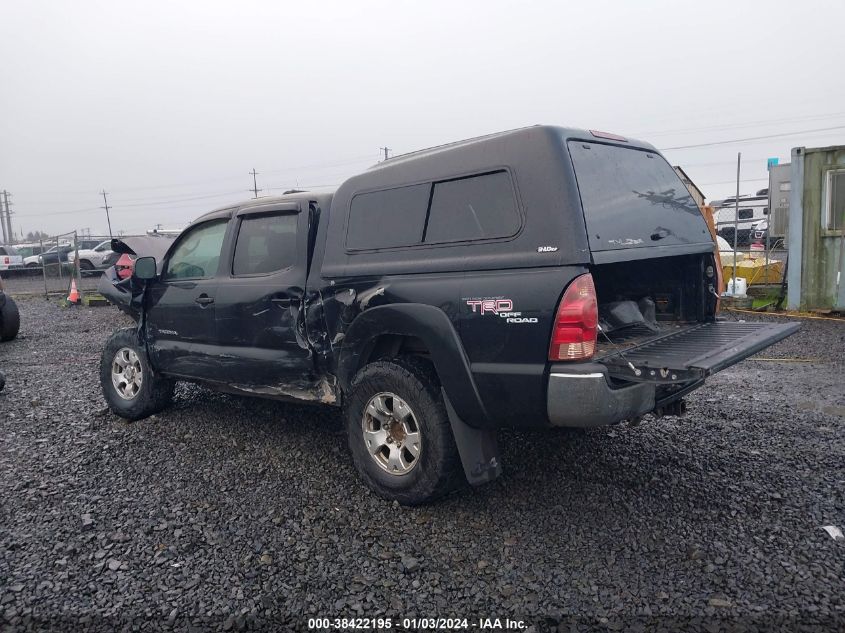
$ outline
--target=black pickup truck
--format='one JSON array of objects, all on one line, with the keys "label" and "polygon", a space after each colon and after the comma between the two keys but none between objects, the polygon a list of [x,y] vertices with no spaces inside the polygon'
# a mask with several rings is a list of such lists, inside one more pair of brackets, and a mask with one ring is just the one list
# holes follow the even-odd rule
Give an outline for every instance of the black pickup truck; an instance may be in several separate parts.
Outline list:
[{"label": "black pickup truck", "polygon": [[133,277],[123,280],[107,272],[100,291],[137,319],[138,327],[115,332],[101,356],[101,383],[111,410],[128,419],[143,418],[168,405],[176,380],[198,381],[221,391],[343,407],[353,461],[364,480],[378,494],[405,504],[424,503],[468,480],[473,485],[496,478],[501,469],[495,430],[502,427],[588,427],[683,412],[683,397],[704,384],[706,377],[797,331],[797,325],[729,321],[716,318],[718,294],[713,242],[701,213],[672,168],[651,145],[599,132],[535,126],[441,146],[389,159],[347,180],[334,193],[294,192],[274,198],[260,198],[202,215],[174,241],[113,242],[114,251],[137,254]]}]

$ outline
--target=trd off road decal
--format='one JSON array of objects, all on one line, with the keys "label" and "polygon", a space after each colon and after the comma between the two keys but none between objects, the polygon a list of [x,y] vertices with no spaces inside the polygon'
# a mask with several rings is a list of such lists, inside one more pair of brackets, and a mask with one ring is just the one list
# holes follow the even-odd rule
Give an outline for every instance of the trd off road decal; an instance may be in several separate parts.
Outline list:
[{"label": "trd off road decal", "polygon": [[510,324],[534,324],[538,323],[538,318],[532,317],[523,317],[521,312],[514,311],[514,305],[511,299],[497,297],[495,298],[474,298],[464,299],[465,303],[472,309],[472,312],[482,315],[494,315],[503,319]]}]

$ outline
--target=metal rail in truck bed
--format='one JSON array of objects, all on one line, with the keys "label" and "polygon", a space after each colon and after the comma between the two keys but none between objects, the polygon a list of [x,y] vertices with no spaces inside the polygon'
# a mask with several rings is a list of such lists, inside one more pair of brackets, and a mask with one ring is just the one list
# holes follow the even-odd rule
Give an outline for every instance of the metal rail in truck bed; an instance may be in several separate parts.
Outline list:
[{"label": "metal rail in truck bed", "polygon": [[718,321],[693,325],[649,340],[639,346],[611,350],[598,361],[607,366],[611,377],[627,381],[675,384],[699,380],[722,370],[795,333],[801,326],[797,323],[758,323]]}]

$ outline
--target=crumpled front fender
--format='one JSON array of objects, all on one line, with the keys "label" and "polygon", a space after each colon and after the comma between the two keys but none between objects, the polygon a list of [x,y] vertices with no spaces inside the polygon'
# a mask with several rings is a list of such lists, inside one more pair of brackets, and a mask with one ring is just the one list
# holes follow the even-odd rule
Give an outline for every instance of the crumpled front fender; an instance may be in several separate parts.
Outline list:
[{"label": "crumpled front fender", "polygon": [[104,272],[99,281],[97,290],[104,298],[137,321],[140,317],[144,288],[142,284],[131,277],[124,279],[119,278],[115,268],[111,267]]},{"label": "crumpled front fender", "polygon": [[[126,279],[120,279],[115,267],[111,267],[103,273],[98,284],[98,292],[114,305],[137,321],[140,317],[142,309],[145,283],[131,276]],[[118,253],[134,254],[140,257],[147,256],[152,256],[156,258],[159,269],[166,253],[174,241],[171,236],[156,235],[119,238],[112,239],[111,246],[112,250]]]}]

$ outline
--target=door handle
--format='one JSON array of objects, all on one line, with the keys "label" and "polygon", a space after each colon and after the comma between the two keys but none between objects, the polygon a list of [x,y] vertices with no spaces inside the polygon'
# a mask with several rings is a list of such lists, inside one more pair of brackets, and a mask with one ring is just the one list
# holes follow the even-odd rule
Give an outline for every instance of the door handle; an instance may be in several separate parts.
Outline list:
[{"label": "door handle", "polygon": [[194,301],[202,306],[208,305],[214,303],[214,298],[210,297],[206,294],[202,294],[194,300]]}]

